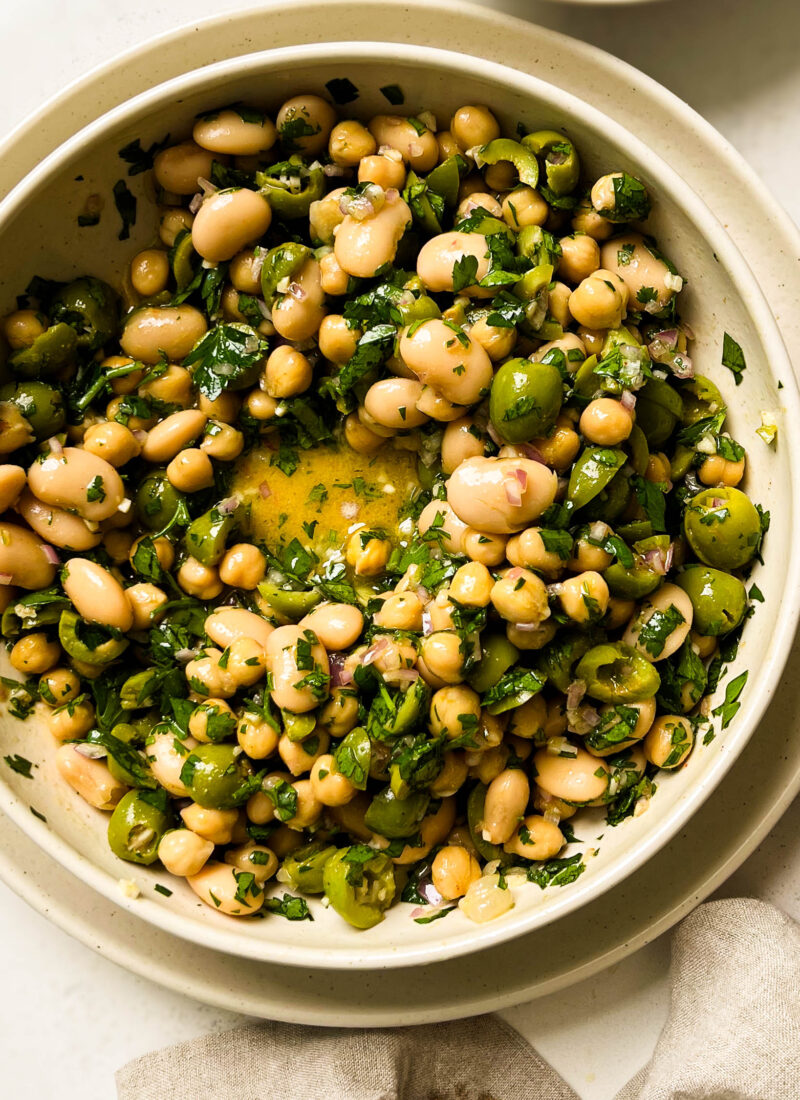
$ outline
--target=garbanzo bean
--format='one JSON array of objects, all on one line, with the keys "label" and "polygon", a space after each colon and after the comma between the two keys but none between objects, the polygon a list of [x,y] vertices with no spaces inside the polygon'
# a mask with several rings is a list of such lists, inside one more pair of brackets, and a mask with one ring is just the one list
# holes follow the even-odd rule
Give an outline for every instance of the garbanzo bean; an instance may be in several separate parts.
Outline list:
[{"label": "garbanzo bean", "polygon": [[616,446],[630,436],[633,426],[633,415],[619,400],[611,398],[599,398],[590,402],[583,411],[579,422],[581,433],[591,442],[604,446]]},{"label": "garbanzo bean", "polygon": [[625,314],[628,300],[628,289],[620,277],[614,273],[603,269],[598,269],[582,280],[569,297],[569,311],[578,323],[588,328],[603,329],[619,327]]},{"label": "garbanzo bean", "polygon": [[529,225],[544,225],[549,215],[550,209],[546,201],[532,188],[522,185],[515,188],[504,196],[502,204],[502,215],[507,224],[517,231]]},{"label": "garbanzo bean", "polygon": [[213,599],[222,592],[223,586],[216,567],[206,566],[192,557],[187,557],[180,566],[177,573],[177,581],[181,588],[189,595],[206,600]]},{"label": "garbanzo bean", "polygon": [[599,621],[603,616],[608,605],[609,595],[608,586],[600,573],[590,570],[567,579],[560,586],[559,599],[564,613],[573,621],[584,624]]},{"label": "garbanzo bean", "polygon": [[150,297],[162,292],[168,285],[170,270],[168,257],[165,251],[158,249],[147,249],[137,254],[131,262],[130,277],[134,290],[143,297]]},{"label": "garbanzo bean", "polygon": [[81,686],[80,677],[73,669],[63,668],[52,668],[40,677],[39,690],[40,696],[44,702],[53,707],[58,707],[68,703],[77,698]]},{"label": "garbanzo bean", "polygon": [[9,314],[3,321],[2,330],[10,348],[14,350],[30,347],[38,336],[42,335],[45,330],[44,317],[32,309],[21,309]]},{"label": "garbanzo bean", "polygon": [[39,675],[52,668],[61,657],[61,647],[57,642],[50,640],[44,632],[32,632],[25,635],[17,641],[10,651],[9,658],[12,667],[26,675]]},{"label": "garbanzo bean", "polygon": [[26,484],[26,473],[23,467],[9,464],[0,465],[0,514],[13,506],[19,498]]},{"label": "garbanzo bean", "polygon": [[337,120],[335,111],[326,101],[319,96],[311,94],[302,94],[291,98],[284,102],[278,112],[276,123],[281,140],[286,147],[292,151],[299,150],[306,154],[318,155],[326,147],[331,132]]},{"label": "garbanzo bean", "polygon": [[247,756],[255,760],[265,759],[273,754],[277,749],[279,738],[278,730],[262,716],[253,712],[245,711],[240,717],[237,724],[237,741]]},{"label": "garbanzo bean", "polygon": [[600,259],[600,249],[597,243],[592,237],[585,234],[562,237],[559,242],[561,250],[561,256],[558,263],[557,271],[559,276],[569,283],[576,284],[587,278],[601,266]]},{"label": "garbanzo bean", "polygon": [[280,738],[278,744],[278,753],[287,769],[293,777],[297,777],[310,772],[316,760],[326,754],[329,744],[329,735],[323,732],[314,734],[305,741],[293,741],[284,733]]},{"label": "garbanzo bean", "polygon": [[434,683],[457,684],[464,680],[463,674],[465,657],[459,635],[451,631],[436,631],[422,639],[418,664],[423,677]]},{"label": "garbanzo bean", "polygon": [[172,829],[165,833],[158,845],[158,858],[169,873],[181,877],[188,877],[199,873],[213,853],[214,844],[188,829]]},{"label": "garbanzo bean", "polygon": [[207,453],[199,448],[185,448],[176,455],[169,463],[166,469],[167,476],[171,484],[177,489],[183,492],[190,493],[196,492],[209,487],[214,483],[214,473],[211,461]]},{"label": "garbanzo bean", "polygon": [[346,559],[359,576],[374,576],[380,574],[386,565],[391,547],[388,542],[361,531],[355,531],[347,542]]},{"label": "garbanzo bean", "polygon": [[133,623],[133,611],[124,589],[112,573],[93,561],[83,558],[70,558],[65,565],[62,574],[63,589],[84,621],[116,628],[123,632],[130,630]]},{"label": "garbanzo bean", "polygon": [[476,691],[464,683],[440,688],[432,696],[429,713],[431,731],[437,736],[445,733],[450,741],[472,732],[477,727],[481,714],[480,698]]},{"label": "garbanzo bean", "polygon": [[368,122],[368,128],[380,148],[387,146],[398,151],[406,162],[418,173],[429,172],[438,162],[438,148],[435,133],[428,129],[420,127],[418,120],[413,124],[408,118],[395,115],[376,115]]},{"label": "garbanzo bean", "polygon": [[341,806],[352,800],[358,792],[349,779],[338,771],[336,765],[334,757],[329,754],[322,754],[315,760],[311,769],[311,782],[314,795],[323,806]]},{"label": "garbanzo bean", "polygon": [[266,391],[270,396],[280,399],[290,397],[303,392],[311,385],[313,374],[311,364],[305,355],[287,344],[277,347],[269,356],[266,363],[264,378]]},{"label": "garbanzo bean", "polygon": [[266,573],[266,563],[263,555],[257,546],[247,543],[241,543],[235,545],[227,550],[219,566],[220,579],[224,584],[248,590],[255,589]]},{"label": "garbanzo bean", "polygon": [[159,613],[169,599],[167,593],[156,585],[148,582],[143,582],[130,586],[125,590],[125,594],[131,607],[133,616],[132,629],[136,631],[148,630],[158,622],[160,617]]},{"label": "garbanzo bean", "polygon": [[358,167],[358,183],[371,182],[387,191],[391,188],[398,190],[402,189],[405,183],[407,172],[402,155],[397,151],[387,146],[379,154],[363,157]]},{"label": "garbanzo bean", "polygon": [[500,136],[500,126],[491,110],[485,105],[466,105],[459,108],[453,115],[450,125],[450,133],[463,151],[486,144]]},{"label": "garbanzo bean", "polygon": [[142,449],[141,445],[130,429],[124,425],[115,421],[107,421],[90,426],[83,437],[83,446],[85,450],[102,458],[115,467],[123,466],[139,455]]},{"label": "garbanzo bean", "polygon": [[363,124],[355,120],[345,120],[334,126],[331,132],[328,145],[329,154],[334,164],[348,168],[357,167],[362,158],[374,154],[377,148],[377,144],[374,138]]},{"label": "garbanzo bean", "polygon": [[481,875],[480,865],[474,855],[463,847],[449,845],[440,849],[433,861],[431,874],[434,886],[444,900],[454,900],[464,896],[472,883],[479,879]]},{"label": "garbanzo bean", "polygon": [[508,621],[518,623],[537,623],[548,617],[549,613],[546,588],[542,580],[535,574],[521,567],[513,567],[495,582],[491,590],[491,602],[502,617]]}]

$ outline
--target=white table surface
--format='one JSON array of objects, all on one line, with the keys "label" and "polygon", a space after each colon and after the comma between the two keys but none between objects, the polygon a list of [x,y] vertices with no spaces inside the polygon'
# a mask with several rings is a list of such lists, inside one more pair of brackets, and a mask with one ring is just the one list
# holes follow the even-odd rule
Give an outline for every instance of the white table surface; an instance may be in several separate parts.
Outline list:
[{"label": "white table surface", "polygon": [[[528,18],[610,50],[665,84],[711,121],[744,155],[794,219],[800,223],[798,116],[800,109],[800,66],[796,59],[800,13],[795,0],[688,0],[615,7],[546,3],[529,0],[484,0],[484,6]],[[128,973],[73,940],[38,915],[0,884],[0,940],[3,944],[3,994],[0,1018],[4,1100],[35,1097],[39,1100],[111,1100],[115,1095],[112,1072],[127,1059],[164,1045],[237,1024],[242,1018],[173,994]],[[669,942],[665,936],[612,969],[563,993],[509,1010],[502,1014],[530,1039],[585,1100],[608,1100],[650,1056],[667,1013]],[[197,19],[249,6],[241,0],[149,0],[140,6],[121,0],[28,0],[0,5],[0,39],[4,46],[0,78],[0,138],[44,101],[90,68],[151,37]],[[800,920],[800,801],[720,893],[761,895]]]}]

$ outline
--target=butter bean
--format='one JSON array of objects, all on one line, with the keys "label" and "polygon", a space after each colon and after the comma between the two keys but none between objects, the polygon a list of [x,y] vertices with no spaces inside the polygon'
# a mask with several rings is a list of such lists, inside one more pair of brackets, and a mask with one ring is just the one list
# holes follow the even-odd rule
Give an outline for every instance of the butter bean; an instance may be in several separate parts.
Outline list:
[{"label": "butter bean", "polygon": [[39,501],[30,491],[25,490],[17,503],[17,511],[35,532],[52,545],[74,551],[85,551],[98,545],[104,536],[101,530],[91,531],[83,519],[63,509]]},{"label": "butter bean", "polygon": [[419,426],[427,421],[428,417],[416,408],[416,404],[422,398],[423,384],[415,379],[397,378],[387,378],[373,384],[364,396],[364,406],[367,412],[378,424],[398,430],[408,430]]},{"label": "butter bean", "polygon": [[114,809],[128,789],[125,785],[113,778],[104,762],[84,756],[75,745],[67,744],[62,746],[56,751],[55,758],[56,767],[61,777],[87,802],[95,808],[105,811],[110,811]]},{"label": "butter bean", "polygon": [[483,347],[464,333],[459,336],[440,319],[433,318],[412,331],[407,327],[401,334],[399,349],[402,360],[422,383],[433,388],[449,401],[462,406],[474,404],[487,394],[493,377],[492,362]]},{"label": "butter bean", "polygon": [[480,288],[476,285],[488,272],[490,264],[489,251],[486,238],[483,234],[454,231],[440,234],[428,240],[419,251],[417,259],[417,274],[429,291],[436,292],[453,292],[453,275],[454,265],[465,257],[474,257],[478,262],[475,283],[461,292],[477,296],[491,296],[495,293],[494,289]]},{"label": "butter bean", "polygon": [[120,342],[125,353],[136,360],[153,365],[159,362],[162,350],[170,360],[183,360],[207,330],[207,323],[203,314],[193,307],[185,304],[177,307],[163,306],[150,306],[134,311],[126,322]]},{"label": "butter bean", "polygon": [[487,790],[483,814],[482,835],[487,842],[495,844],[503,844],[509,840],[524,814],[530,795],[530,784],[526,775],[520,768],[503,770],[490,784]]},{"label": "butter bean", "polygon": [[[427,504],[420,515],[418,522],[418,527],[420,534],[425,534],[436,521],[437,529],[441,534],[443,548],[450,553],[460,555],[464,553],[465,539],[469,527],[458,517],[450,505],[443,501],[434,500]],[[443,515],[443,520],[437,520],[439,515]]]},{"label": "butter bean", "polygon": [[276,854],[269,848],[251,841],[236,848],[230,849],[225,853],[224,860],[238,871],[253,874],[259,886],[269,880],[276,873],[279,863]]},{"label": "butter bean", "polygon": [[[475,457],[462,462],[447,481],[447,499],[455,514],[467,525],[481,531],[498,534],[513,533],[529,525],[554,502],[557,485],[556,474],[540,463],[524,458],[491,458]],[[526,475],[524,488],[516,473],[519,469]]]},{"label": "butter bean", "polygon": [[441,449],[441,459],[443,472],[451,475],[461,462],[468,458],[483,456],[484,452],[484,439],[482,434],[475,424],[471,417],[465,416],[450,422],[444,431]]},{"label": "butter bean", "polygon": [[341,650],[348,649],[356,643],[364,627],[364,617],[359,608],[353,605],[344,603],[326,603],[317,607],[297,623],[300,628],[313,631],[321,644],[327,650]]},{"label": "butter bean", "polygon": [[198,437],[205,427],[207,420],[206,414],[197,409],[185,409],[171,414],[157,424],[150,432],[142,448],[142,456],[149,462],[161,464],[169,461]]},{"label": "butter bean", "polygon": [[555,756],[543,748],[534,755],[535,779],[536,785],[547,794],[570,803],[585,804],[602,797],[609,785],[609,772],[605,763],[582,748],[578,748],[575,755]]},{"label": "butter bean", "polygon": [[193,128],[193,138],[196,144],[202,148],[218,154],[240,156],[252,156],[270,149],[277,139],[277,129],[271,120],[265,114],[259,122],[245,121],[235,109],[222,109],[211,117],[198,119]]},{"label": "butter bean", "polygon": [[173,732],[166,730],[154,734],[148,738],[145,754],[152,773],[159,784],[175,797],[184,798],[189,797],[189,790],[180,778],[181,771],[187,758],[198,743],[193,737],[178,739]]},{"label": "butter bean", "polygon": [[198,178],[210,178],[214,158],[210,152],[202,149],[191,141],[185,141],[163,150],[156,155],[153,166],[155,178],[158,185],[166,191],[179,195],[191,195],[198,191]]},{"label": "butter bean", "polygon": [[100,523],[116,513],[125,496],[123,483],[114,467],[104,460],[79,448],[67,447],[59,454],[51,453],[33,463],[28,472],[28,481],[31,491],[40,501],[74,511],[84,519]]},{"label": "butter bean", "polygon": [[210,614],[205,622],[205,631],[210,638],[224,649],[238,639],[244,637],[252,638],[262,646],[266,646],[268,640],[275,628],[269,622],[253,612],[238,608],[220,608]]},{"label": "butter bean", "polygon": [[18,500],[27,480],[24,468],[14,465],[0,465],[0,515],[13,506]]},{"label": "butter bean", "polygon": [[207,261],[218,262],[229,260],[244,248],[260,239],[268,229],[272,218],[272,211],[266,199],[260,194],[247,188],[234,188],[220,191],[206,198],[196,215],[192,230],[192,242],[196,251]]},{"label": "butter bean", "polygon": [[526,859],[540,861],[555,858],[564,846],[564,837],[557,824],[540,815],[530,815],[524,818],[521,826],[504,845],[504,849],[507,853],[521,856]]},{"label": "butter bean", "polygon": [[87,622],[100,624],[116,628],[124,632],[130,630],[133,622],[133,613],[130,603],[122,586],[110,572],[95,562],[82,558],[72,558],[66,563],[63,573],[63,589],[83,619]]},{"label": "butter bean", "polygon": [[44,549],[45,543],[39,536],[15,524],[1,522],[0,527],[0,575],[4,584],[13,585],[30,590],[49,587],[55,577],[56,567],[47,557]]},{"label": "butter bean", "polygon": [[461,911],[474,923],[483,923],[497,918],[510,910],[515,905],[512,891],[507,886],[504,890],[499,884],[499,875],[485,875],[474,881],[458,904]]},{"label": "butter bean", "polygon": [[322,290],[319,262],[312,258],[307,260],[295,275],[288,292],[278,299],[272,310],[272,322],[279,335],[289,341],[302,343],[312,338],[318,331],[324,317],[324,294]]},{"label": "butter bean", "polygon": [[187,876],[188,884],[201,900],[218,912],[234,916],[250,916],[261,908],[264,898],[264,889],[253,880],[246,888],[241,890],[238,877],[242,873],[226,863],[209,861],[198,874]]},{"label": "butter bean", "polygon": [[306,643],[304,630],[298,626],[287,625],[277,628],[269,637],[266,644],[267,666],[272,675],[273,688],[270,693],[274,703],[279,707],[298,713],[305,713],[315,708],[321,702],[319,695],[327,696],[327,688],[321,687],[316,695],[310,686],[302,686],[302,681],[310,672],[317,671],[327,675],[329,671],[328,655],[319,641],[311,644],[308,660],[301,663],[313,664],[313,668],[299,669],[298,664],[298,643]]},{"label": "butter bean", "polygon": [[360,221],[349,215],[345,216],[336,233],[334,244],[334,253],[341,268],[350,275],[363,278],[371,278],[379,268],[394,260],[399,242],[412,219],[411,210],[396,191],[388,190],[384,205],[371,216]]},{"label": "butter bean", "polygon": [[[693,616],[693,605],[686,592],[675,584],[666,583],[644,602],[631,620],[621,640],[635,648],[649,660],[655,662],[665,659],[677,651],[686,639],[692,626]],[[670,614],[679,620],[672,630],[664,637],[652,638],[648,637],[642,638],[641,632],[655,615]]]}]

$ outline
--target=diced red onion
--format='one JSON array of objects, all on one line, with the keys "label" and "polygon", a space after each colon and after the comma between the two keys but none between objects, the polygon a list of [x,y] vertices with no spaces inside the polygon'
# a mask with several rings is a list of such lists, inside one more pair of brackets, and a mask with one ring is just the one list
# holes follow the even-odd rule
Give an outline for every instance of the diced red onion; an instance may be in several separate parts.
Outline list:
[{"label": "diced red onion", "polygon": [[504,479],[504,488],[507,501],[513,507],[520,507],[522,504],[522,493],[516,477],[508,477]]},{"label": "diced red onion", "polygon": [[523,492],[524,492],[527,486],[528,476],[527,471],[518,467],[515,471],[515,475]]},{"label": "diced red onion", "polygon": [[411,683],[419,679],[419,672],[415,669],[401,668],[386,671],[383,675],[385,681],[391,683]]},{"label": "diced red onion", "polygon": [[542,623],[540,622],[518,622],[513,624],[516,631],[529,632],[533,633],[541,629]]},{"label": "diced red onion", "polygon": [[63,447],[61,441],[56,437],[52,437],[47,442],[47,447],[51,455],[60,456],[63,452]]},{"label": "diced red onion", "polygon": [[50,563],[56,565],[60,564],[60,559],[56,550],[50,545],[46,543],[42,545],[42,550],[45,557]]},{"label": "diced red onion", "polygon": [[567,709],[574,710],[578,706],[586,692],[587,686],[585,682],[581,680],[575,680],[569,686],[567,694],[567,701],[566,703]]},{"label": "diced red onion", "polygon": [[423,612],[422,619],[422,631],[424,636],[427,636],[433,632],[432,619],[430,612],[426,610]]},{"label": "diced red onion", "polygon": [[671,542],[667,550],[664,563],[665,567],[665,573],[668,573],[672,567],[674,555],[674,543]]},{"label": "diced red onion", "polygon": [[175,652],[175,656],[178,661],[184,662],[188,662],[194,659],[198,653],[197,649],[184,648]]},{"label": "diced red onion", "polygon": [[262,499],[267,499],[273,494],[267,482],[263,481],[258,485],[259,494]]},{"label": "diced red onion", "polygon": [[399,198],[400,192],[395,188],[390,188],[385,191],[385,196],[387,201],[393,201]]},{"label": "diced red onion", "polygon": [[307,292],[299,283],[292,281],[288,287],[287,293],[293,298],[298,301],[303,301],[307,296]]},{"label": "diced red onion", "polygon": [[657,333],[654,335],[653,340],[658,340],[670,349],[676,349],[679,335],[678,329],[668,329]]},{"label": "diced red onion", "polygon": [[423,148],[420,143],[414,142],[410,142],[408,148],[409,156],[420,156],[423,152]]},{"label": "diced red onion", "polygon": [[691,341],[695,340],[695,335],[694,331],[690,325],[685,321],[681,321],[680,327],[687,339]]},{"label": "diced red onion", "polygon": [[620,397],[620,403],[624,408],[630,412],[635,408],[636,402],[636,396],[628,390],[623,390],[623,391]]},{"label": "diced red onion", "polygon": [[556,582],[547,586],[547,591],[548,597],[560,596],[563,590],[564,585],[560,582]]},{"label": "diced red onion", "polygon": [[13,575],[8,573],[0,573],[0,585],[11,585],[13,581]]},{"label": "diced red onion", "polygon": [[540,464],[547,465],[540,451],[530,443],[521,443],[516,445],[518,451],[522,452],[525,457]]},{"label": "diced red onion", "polygon": [[377,658],[390,644],[388,638],[382,636],[373,643],[364,655],[361,660],[362,665],[367,666],[374,662]]},{"label": "diced red onion", "polygon": [[190,213],[195,214],[198,212],[203,201],[203,196],[202,192],[197,192],[192,198],[188,207]]},{"label": "diced red onion", "polygon": [[329,655],[330,677],[330,682],[332,687],[345,686],[353,681],[353,677],[351,670],[345,667],[347,655],[341,652],[331,652]]},{"label": "diced red onion", "polygon": [[430,599],[430,594],[427,589],[420,585],[415,588],[415,593],[421,604],[425,605]]},{"label": "diced red onion", "polygon": [[326,177],[341,177],[348,174],[348,169],[343,166],[332,164],[323,165],[323,172]]},{"label": "diced red onion", "polygon": [[141,429],[134,429],[132,433],[137,442],[141,444],[144,444],[148,437],[148,432]]},{"label": "diced red onion", "polygon": [[493,424],[490,419],[486,426],[487,433],[494,443],[499,447],[503,445],[503,441],[497,432]]},{"label": "diced red onion", "polygon": [[597,541],[604,539],[608,532],[608,526],[602,521],[594,521],[589,528],[589,533],[591,538]]},{"label": "diced red onion", "polygon": [[592,705],[586,705],[581,708],[581,716],[588,725],[595,727],[600,723],[600,716],[597,710]]},{"label": "diced red onion", "polygon": [[207,196],[216,193],[219,189],[213,182],[203,177],[198,177],[197,183],[200,188],[203,195]]},{"label": "diced red onion", "polygon": [[224,515],[232,514],[239,507],[240,501],[237,496],[232,496],[220,502],[216,510]]},{"label": "diced red onion", "polygon": [[266,321],[272,321],[272,312],[263,300],[259,299],[256,299],[256,303],[259,311]]},{"label": "diced red onion", "polygon": [[569,484],[569,479],[560,475],[557,479],[556,500],[562,500],[567,492]]},{"label": "diced red onion", "polygon": [[667,571],[666,562],[666,553],[662,550],[657,548],[647,551],[644,555],[644,559],[652,570],[659,575],[665,575]]}]

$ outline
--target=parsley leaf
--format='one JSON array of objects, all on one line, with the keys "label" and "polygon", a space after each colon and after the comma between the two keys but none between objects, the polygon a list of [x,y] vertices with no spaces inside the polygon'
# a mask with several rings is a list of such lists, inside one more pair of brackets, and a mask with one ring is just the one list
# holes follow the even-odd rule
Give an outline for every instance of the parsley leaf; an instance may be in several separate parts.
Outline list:
[{"label": "parsley leaf", "polygon": [[467,253],[455,262],[452,270],[453,290],[456,294],[475,283],[478,269],[478,257]]},{"label": "parsley leaf", "polygon": [[137,200],[122,178],[113,185],[113,195],[116,207],[122,221],[122,227],[118,235],[118,240],[127,240],[130,236],[130,228],[136,223],[137,209]]},{"label": "parsley leaf", "polygon": [[281,899],[275,898],[266,899],[263,907],[266,911],[282,916],[288,920],[293,921],[314,920],[305,899],[286,893]]},{"label": "parsley leaf", "polygon": [[153,167],[154,159],[157,153],[167,147],[170,141],[170,135],[168,134],[161,142],[155,142],[146,148],[142,147],[138,138],[118,150],[118,156],[129,165],[128,176],[133,176],[141,173]]},{"label": "parsley leaf", "polygon": [[31,762],[18,754],[3,757],[5,763],[16,773],[26,778],[33,779],[32,770],[33,766]]},{"label": "parsley leaf", "polygon": [[741,347],[726,331],[723,338],[723,347],[721,361],[734,375],[737,387],[741,382],[743,373],[746,368],[745,356]]},{"label": "parsley leaf", "polygon": [[347,78],[334,78],[326,82],[325,86],[334,102],[338,105],[343,105],[352,102],[359,97],[359,91],[356,85],[352,81]]},{"label": "parsley leaf", "polygon": [[208,331],[182,363],[186,367],[194,367],[193,382],[209,400],[216,400],[230,385],[254,382],[269,345],[255,331],[244,325],[221,324]]}]

